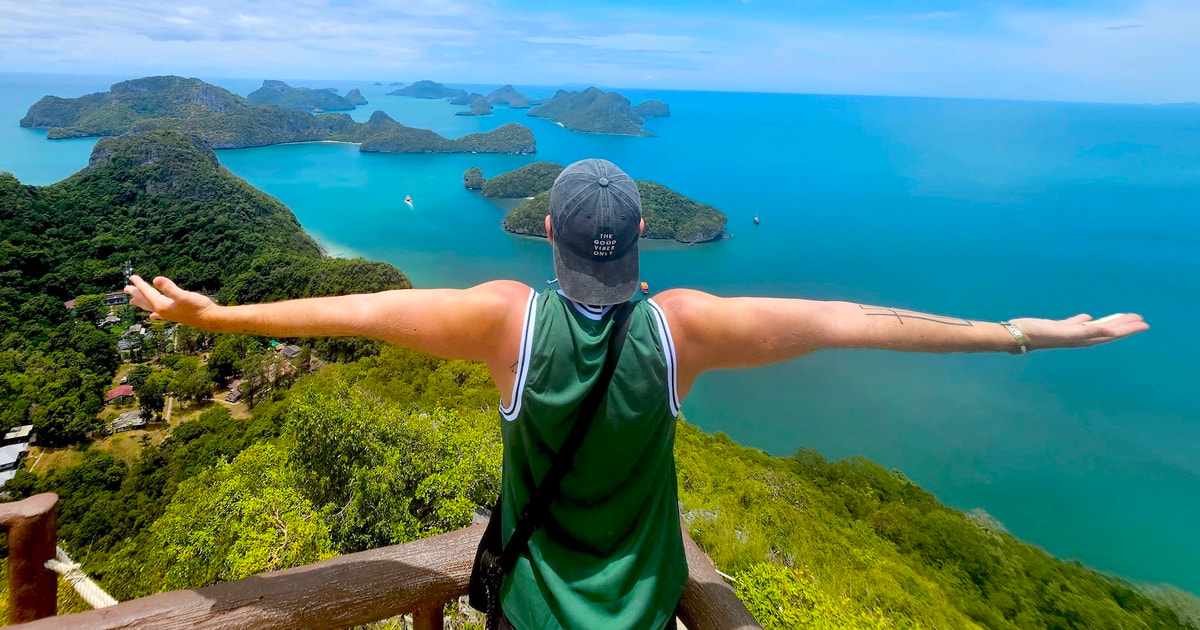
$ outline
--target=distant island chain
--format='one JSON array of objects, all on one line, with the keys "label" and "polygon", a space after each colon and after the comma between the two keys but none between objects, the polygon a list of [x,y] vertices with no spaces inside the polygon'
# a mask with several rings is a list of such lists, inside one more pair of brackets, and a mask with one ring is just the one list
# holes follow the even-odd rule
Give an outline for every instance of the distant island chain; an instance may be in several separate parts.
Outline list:
[{"label": "distant island chain", "polygon": [[[107,91],[69,98],[46,95],[30,107],[20,126],[47,130],[47,139],[102,137],[170,130],[190,135],[214,149],[233,149],[302,142],[328,141],[354,143],[364,152],[403,153],[482,153],[531,154],[537,152],[533,132],[522,124],[508,123],[490,131],[449,139],[430,130],[406,126],[378,110],[361,124],[346,114],[326,112],[352,110],[368,102],[357,88],[340,97],[336,88],[317,89],[294,87],[280,80],[265,80],[260,88],[243,97],[198,79],[175,76],[155,76],[118,82]],[[634,107],[625,96],[593,87],[578,93],[558,90],[552,98],[534,101],[507,84],[484,96],[425,80],[387,92],[391,95],[430,99],[449,99],[453,104],[470,106],[457,115],[488,115],[495,104],[528,111],[528,115],[552,120],[568,130],[646,137],[644,118],[671,115],[667,104],[651,99]],[[549,190],[563,167],[556,163],[538,162],[487,180],[476,167],[464,175],[464,186],[480,190],[485,197],[526,199],[510,211],[502,223],[505,230],[515,234],[545,237],[543,219],[547,214]],[[693,201],[657,183],[638,180],[646,225],[646,238],[696,243],[723,239],[727,217],[713,207]]]},{"label": "distant island chain", "polygon": [[[215,149],[244,148],[298,142],[334,141],[358,144],[362,152],[411,153],[486,153],[535,154],[536,146],[531,129],[513,122],[487,132],[470,134],[457,139],[448,139],[430,130],[404,126],[377,110],[366,123],[357,123],[346,114],[312,113],[322,103],[329,103],[321,90],[301,90],[276,81],[268,81],[248,99],[200,80],[171,76],[139,78],[115,84],[109,91],[72,98],[46,96],[33,105],[19,123],[24,127],[47,129],[49,139],[110,136],[156,130],[174,130],[198,136]],[[341,101],[366,101],[355,90]]]},{"label": "distant island chain", "polygon": [[468,110],[459,111],[455,115],[476,116],[492,114],[493,105],[505,105],[512,109],[529,109],[528,115],[551,120],[572,131],[639,136],[651,135],[642,128],[646,118],[671,116],[668,105],[658,100],[648,100],[634,107],[627,98],[616,92],[605,92],[595,87],[579,92],[557,91],[552,98],[541,100],[530,99],[508,84],[491,92],[486,96],[450,87],[428,80],[423,80],[387,93],[391,95],[430,99],[448,99],[451,104],[469,106]]}]

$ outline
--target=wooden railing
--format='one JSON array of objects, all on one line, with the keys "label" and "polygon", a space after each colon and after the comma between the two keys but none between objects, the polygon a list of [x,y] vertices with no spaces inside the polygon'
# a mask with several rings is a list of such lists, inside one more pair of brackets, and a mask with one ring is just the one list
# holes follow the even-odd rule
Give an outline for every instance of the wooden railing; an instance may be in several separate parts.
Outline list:
[{"label": "wooden railing", "polygon": [[[10,621],[28,629],[247,628],[344,628],[412,613],[414,630],[442,630],[444,604],[466,594],[472,559],[484,527],[480,525],[408,543],[351,554],[306,566],[255,575],[245,579],[197,589],[166,592],[104,608],[55,618],[56,575],[42,565],[54,555],[56,495],[39,495],[20,502],[0,505],[0,525],[8,526]],[[684,536],[690,575],[679,610],[679,618],[689,630],[728,630],[760,627],[695,542]]]}]

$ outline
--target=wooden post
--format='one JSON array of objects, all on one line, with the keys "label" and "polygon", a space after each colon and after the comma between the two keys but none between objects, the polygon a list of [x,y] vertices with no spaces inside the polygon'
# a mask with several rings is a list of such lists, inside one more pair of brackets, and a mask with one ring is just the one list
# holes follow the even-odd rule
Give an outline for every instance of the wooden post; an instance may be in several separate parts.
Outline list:
[{"label": "wooden post", "polygon": [[689,568],[689,580],[685,587],[677,614],[680,621],[690,630],[745,630],[762,629],[760,625],[731,588],[717,572],[711,560],[688,535],[685,526],[684,531],[684,542]]},{"label": "wooden post", "polygon": [[15,503],[0,504],[0,525],[7,528],[8,559],[9,623],[14,624],[55,616],[57,611],[57,574],[44,566],[46,561],[55,557],[56,539],[56,514],[57,494],[43,493]]},{"label": "wooden post", "polygon": [[443,630],[443,614],[444,604],[437,603],[421,607],[415,610],[413,614],[413,630]]}]

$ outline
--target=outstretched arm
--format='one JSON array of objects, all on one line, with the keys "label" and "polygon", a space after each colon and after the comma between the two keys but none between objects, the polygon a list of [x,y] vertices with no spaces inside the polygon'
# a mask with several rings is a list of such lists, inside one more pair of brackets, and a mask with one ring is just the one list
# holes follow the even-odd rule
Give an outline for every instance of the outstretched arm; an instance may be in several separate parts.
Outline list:
[{"label": "outstretched arm", "polygon": [[497,281],[462,290],[397,290],[378,293],[290,300],[281,302],[235,306],[219,306],[203,295],[183,290],[165,277],[154,278],[153,285],[133,275],[125,292],[132,296],[131,304],[151,312],[151,319],[167,319],[215,332],[251,334],[282,337],[365,336],[416,349],[444,358],[482,360],[495,367],[506,367],[508,356],[516,357],[523,307],[531,289],[516,282]]},{"label": "outstretched arm", "polygon": [[[843,302],[764,298],[721,298],[692,290],[671,290],[655,298],[666,314],[674,337],[679,369],[678,387],[683,394],[701,372],[712,369],[750,367],[783,361],[817,350],[831,348],[871,348],[918,352],[1014,352],[1020,348],[1013,334],[1001,324],[927,314],[913,311]],[[1010,321],[1026,338],[1029,350],[1089,346],[1118,339],[1148,329],[1140,315],[1122,314],[1095,321],[1085,314],[1062,320],[1023,318]]]}]

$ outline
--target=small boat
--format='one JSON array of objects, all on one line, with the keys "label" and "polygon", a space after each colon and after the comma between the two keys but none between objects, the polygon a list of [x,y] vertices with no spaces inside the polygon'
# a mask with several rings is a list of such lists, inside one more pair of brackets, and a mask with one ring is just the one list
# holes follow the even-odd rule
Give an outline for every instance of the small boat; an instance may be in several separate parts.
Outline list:
[{"label": "small boat", "polygon": [[641,291],[644,294],[648,295],[649,291],[649,286],[647,282],[643,281],[640,285]]},{"label": "small boat", "polygon": [[759,225],[760,224],[760,220],[758,216],[755,216],[753,220],[755,225]]},{"label": "small boat", "polygon": [[410,195],[406,195],[404,201],[404,202],[410,206],[414,205],[413,204],[412,199]]},{"label": "small boat", "polygon": [[556,282],[557,282],[557,278],[552,278],[554,279],[547,280],[545,284],[550,285]]}]

